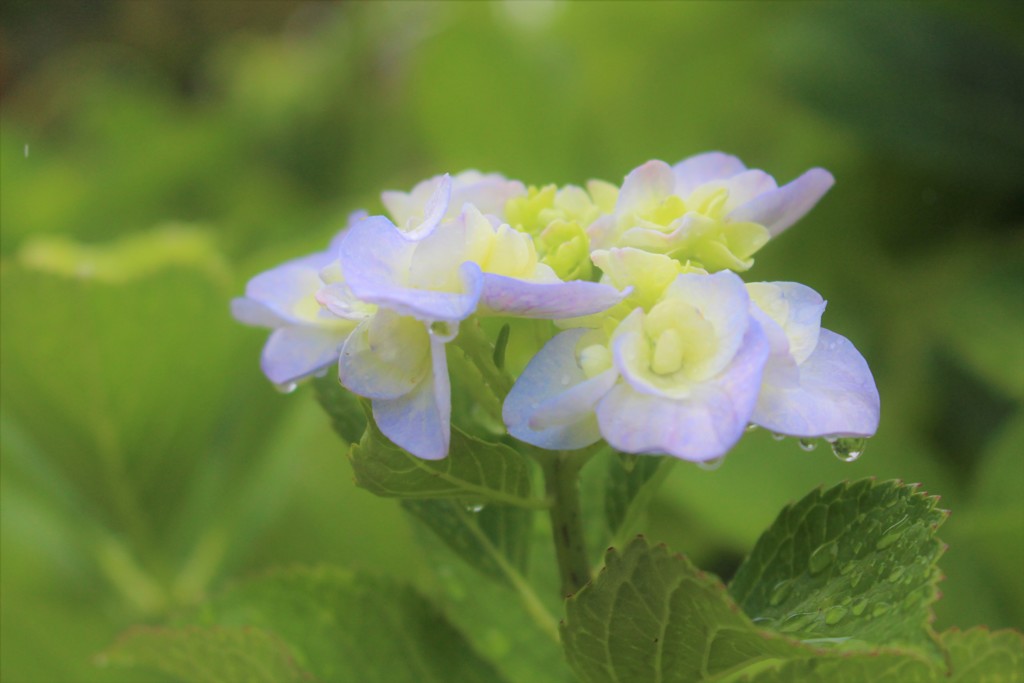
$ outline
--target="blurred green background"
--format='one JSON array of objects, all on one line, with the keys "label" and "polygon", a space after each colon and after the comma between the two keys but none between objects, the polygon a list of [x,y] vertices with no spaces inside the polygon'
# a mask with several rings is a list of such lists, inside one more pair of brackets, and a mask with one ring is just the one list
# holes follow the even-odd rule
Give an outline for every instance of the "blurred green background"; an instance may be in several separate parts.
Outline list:
[{"label": "blurred green background", "polygon": [[43,2],[12,0],[4,4],[0,31],[2,290],[2,607],[2,681],[136,681],[138,675],[96,668],[91,659],[131,623],[153,622],[232,580],[278,564],[331,562],[428,584],[428,567],[397,504],[355,489],[342,449],[307,387],[287,397],[276,393],[257,370],[264,333],[232,322],[227,305],[255,272],[323,246],[353,209],[382,210],[376,193],[438,173],[476,167],[538,184],[612,180],[651,157],[671,161],[719,148],[787,182],[812,165],[831,169],[838,184],[806,219],[761,252],[749,279],[801,281],[831,300],[823,324],[853,339],[874,370],[883,401],[881,430],[854,465],[754,432],[714,473],[680,463],[659,495],[645,532],[726,578],[783,505],[818,485],[867,476],[920,482],[954,512],[940,535],[949,545],[936,626],[1024,627],[1024,55],[1022,5],[988,3],[860,4],[754,3],[411,3]]}]

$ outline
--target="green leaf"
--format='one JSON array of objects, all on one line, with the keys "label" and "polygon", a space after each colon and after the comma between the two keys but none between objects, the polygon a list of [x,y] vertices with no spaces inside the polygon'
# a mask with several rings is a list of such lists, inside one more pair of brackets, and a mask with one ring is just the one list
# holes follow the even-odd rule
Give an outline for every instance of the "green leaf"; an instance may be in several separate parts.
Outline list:
[{"label": "green leaf", "polygon": [[[529,681],[533,683],[569,683],[575,680],[564,658],[558,632],[558,621],[553,612],[561,610],[561,600],[557,598],[557,578],[553,577],[548,586],[537,580],[536,571],[529,577],[514,572],[503,582],[481,580],[478,572],[435,534],[422,533],[415,535],[426,552],[436,582],[443,595],[446,616],[463,632],[472,645],[511,681]],[[542,570],[554,564],[554,553],[543,546],[536,546],[545,561],[534,563]],[[535,542],[542,540],[550,544],[550,539],[535,537]],[[550,596],[550,604],[543,601]]]},{"label": "green leaf", "polygon": [[327,374],[322,377],[315,378],[312,383],[315,389],[318,402],[330,418],[334,430],[349,444],[357,444],[367,429],[367,414],[359,398],[341,386],[336,373],[329,370]]},{"label": "green leaf", "polygon": [[1024,679],[1024,636],[1018,631],[1003,631],[991,632],[983,628],[977,628],[966,631],[952,630],[942,633],[940,637],[942,645],[947,649],[951,669],[948,683],[1021,683]]},{"label": "green leaf", "polygon": [[530,510],[504,505],[465,504],[457,500],[423,500],[407,499],[402,501],[403,507],[418,518],[464,561],[492,578],[508,582],[512,571],[524,575],[528,564],[533,514]]},{"label": "green leaf", "polygon": [[604,516],[612,545],[620,545],[625,535],[631,532],[637,518],[643,511],[669,472],[676,459],[666,456],[616,454],[609,459],[604,498]]},{"label": "green leaf", "polygon": [[670,554],[664,545],[650,548],[641,536],[632,542],[622,554],[609,549],[602,574],[567,601],[562,633],[567,658],[580,679],[588,683],[619,681],[647,681],[691,683],[698,681],[715,680],[759,662],[810,656],[815,652],[777,635],[759,631],[732,601],[716,577],[697,570],[685,557]]},{"label": "green leaf", "polygon": [[530,497],[530,473],[527,461],[519,454],[505,445],[481,440],[467,435],[453,426],[449,455],[442,460],[432,461],[418,458],[391,443],[371,421],[360,442],[352,447],[349,454],[357,485],[379,496],[421,500],[455,497],[471,501],[483,501],[530,508],[547,507],[544,501]]},{"label": "green leaf", "polygon": [[793,660],[739,679],[745,683],[821,683],[826,680],[830,683],[937,683],[945,679],[943,673],[922,660],[895,653],[861,653],[845,657],[823,657]]},{"label": "green leaf", "polygon": [[[480,658],[439,610],[410,587],[391,580],[360,575],[333,568],[323,567],[273,572],[265,577],[235,586],[207,604],[197,613],[186,617],[177,625],[238,630],[255,629],[272,635],[286,643],[296,664],[322,682],[401,683],[493,682],[502,680],[491,664]],[[236,655],[233,651],[211,648],[205,664],[222,669]]]},{"label": "green leaf", "polygon": [[174,679],[191,683],[287,683],[316,680],[296,662],[288,646],[277,637],[261,629],[249,627],[188,626],[180,628],[136,627],[122,636],[119,641],[98,658],[98,664],[159,671]]},{"label": "green leaf", "polygon": [[1010,631],[992,632],[979,628],[965,632],[954,630],[942,633],[941,643],[947,650],[948,668],[943,664],[930,665],[923,660],[897,653],[861,653],[840,657],[823,657],[790,661],[741,680],[750,683],[818,683],[823,680],[832,683],[958,683],[1021,683],[1024,679],[1024,641],[1020,633]]},{"label": "green leaf", "polygon": [[901,483],[863,480],[813,492],[797,503],[784,509],[739,569],[729,588],[732,595],[754,621],[801,639],[838,639],[862,641],[878,645],[905,644],[921,646],[930,644],[931,605],[937,597],[936,583],[940,575],[935,563],[944,548],[934,535],[947,513],[935,507],[937,500]]},{"label": "green leaf", "polygon": [[718,579],[695,568],[685,557],[670,554],[663,544],[652,549],[641,536],[632,542],[622,554],[610,549],[605,568],[596,580],[566,601],[567,616],[562,629],[564,646],[570,664],[583,683],[646,681],[685,683],[747,681],[751,683],[836,681],[892,683],[929,682],[945,675],[945,669],[932,663],[916,650],[888,648],[850,651],[833,643],[806,643],[776,632],[761,630],[741,611]]}]

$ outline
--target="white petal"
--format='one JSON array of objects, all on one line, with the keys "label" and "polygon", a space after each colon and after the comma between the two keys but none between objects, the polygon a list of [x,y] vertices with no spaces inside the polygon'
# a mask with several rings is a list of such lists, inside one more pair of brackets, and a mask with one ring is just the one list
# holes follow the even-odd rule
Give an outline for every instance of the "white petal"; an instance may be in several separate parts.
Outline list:
[{"label": "white petal", "polygon": [[[594,405],[608,390],[615,381],[616,373],[610,369],[588,380],[575,360],[575,346],[588,330],[578,329],[560,333],[545,345],[529,363],[506,398],[503,408],[503,418],[510,434],[519,440],[544,448],[557,450],[582,448],[595,442],[601,437],[594,414]],[[557,420],[543,425],[538,417],[545,409],[557,412]]]},{"label": "white petal", "polygon": [[602,435],[617,450],[632,453],[666,453],[689,461],[707,461],[724,455],[741,437],[754,409],[768,352],[768,343],[755,321],[750,325],[743,344],[728,368],[711,381],[694,385],[688,398],[675,400],[639,392],[627,383],[618,383],[597,405],[597,416]]},{"label": "white petal", "polygon": [[277,329],[270,336],[264,347],[261,358],[261,368],[270,381],[279,385],[286,385],[313,374],[337,361],[341,348],[347,338],[347,331],[329,330],[305,326],[289,326]]},{"label": "white petal", "polygon": [[737,157],[719,152],[708,152],[691,157],[680,162],[672,167],[675,178],[675,193],[683,197],[688,195],[699,186],[710,181],[729,178],[746,170],[745,166]]},{"label": "white petal", "polygon": [[[420,223],[411,225],[407,230],[399,232],[403,238],[410,241],[418,241],[430,235],[440,223],[448,210],[452,192],[452,180],[448,174],[444,174],[439,181],[436,189],[424,207]],[[415,216],[411,219],[414,223],[419,216]]]},{"label": "white petal", "polygon": [[432,371],[414,390],[403,396],[395,399],[375,399],[372,404],[374,418],[379,428],[392,442],[416,456],[424,459],[437,460],[447,456],[450,442],[450,415],[451,411],[450,390],[444,343],[431,339]]},{"label": "white petal", "polygon": [[675,183],[675,179],[671,167],[663,161],[651,160],[631,171],[626,177],[619,193],[616,209],[616,213],[637,211],[649,206],[656,205],[672,194]]},{"label": "white petal", "polygon": [[816,204],[834,183],[834,177],[827,171],[819,167],[809,170],[799,177],[786,185],[774,191],[765,193],[731,211],[727,216],[728,220],[742,222],[754,222],[766,226],[773,237],[777,235],[801,218]]},{"label": "white petal", "polygon": [[826,302],[816,291],[802,284],[793,282],[765,282],[761,283],[748,283],[747,289],[754,304],[769,317],[784,331],[788,350],[797,364],[803,363],[817,346],[821,317],[826,307]]},{"label": "white petal", "polygon": [[411,318],[402,317],[383,308],[370,319],[360,324],[348,338],[340,353],[339,376],[342,385],[354,393],[368,398],[393,399],[410,393],[429,375],[431,367],[429,337],[423,324]]},{"label": "white petal", "polygon": [[802,437],[837,436],[872,436],[877,429],[880,409],[879,396],[871,373],[863,357],[847,339],[826,329],[821,329],[816,349],[798,369],[798,375],[780,376],[769,367],[765,374],[765,379],[752,422],[776,433]]}]

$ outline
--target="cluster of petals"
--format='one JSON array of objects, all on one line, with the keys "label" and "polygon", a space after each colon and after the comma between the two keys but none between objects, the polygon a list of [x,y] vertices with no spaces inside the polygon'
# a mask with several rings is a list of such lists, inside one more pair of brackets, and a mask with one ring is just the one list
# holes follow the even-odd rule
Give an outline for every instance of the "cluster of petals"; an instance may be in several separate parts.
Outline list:
[{"label": "cluster of petals", "polygon": [[603,439],[619,452],[664,453],[696,462],[724,456],[751,422],[778,433],[802,437],[871,436],[877,427],[879,404],[874,382],[863,358],[846,339],[819,326],[825,303],[815,291],[795,283],[744,283],[736,273],[749,269],[756,250],[808,212],[834,182],[826,170],[812,169],[782,187],[763,171],[747,169],[736,157],[712,151],[674,165],[651,160],[629,173],[621,187],[595,180],[582,187],[530,187],[499,175],[470,171],[426,179],[408,192],[383,192],[386,215],[355,214],[326,251],[290,261],[252,279],[232,310],[240,321],[273,329],[262,354],[262,369],[273,383],[284,387],[336,365],[342,385],[371,401],[379,429],[399,446],[424,459],[445,458],[450,441],[451,395],[446,349],[471,315],[555,320],[560,331],[542,346],[520,374],[505,401],[502,415],[511,436],[544,449],[579,449]]}]

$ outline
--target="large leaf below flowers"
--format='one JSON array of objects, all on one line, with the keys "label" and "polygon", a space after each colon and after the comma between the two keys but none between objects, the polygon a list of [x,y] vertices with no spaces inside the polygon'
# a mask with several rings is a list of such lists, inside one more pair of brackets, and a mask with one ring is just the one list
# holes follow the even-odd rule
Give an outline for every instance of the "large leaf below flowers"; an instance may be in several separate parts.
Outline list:
[{"label": "large leaf below flowers", "polygon": [[769,530],[763,535],[731,583],[730,592],[747,614],[757,623],[801,639],[826,639],[851,644],[928,646],[932,640],[928,629],[932,603],[936,600],[939,571],[935,564],[943,549],[934,532],[945,519],[946,512],[936,507],[937,498],[925,495],[912,486],[893,481],[877,483],[870,479],[815,491],[797,503],[784,509]]},{"label": "large leaf below flowers", "polygon": [[762,629],[741,611],[718,579],[697,569],[682,556],[672,554],[663,546],[651,547],[640,537],[621,552],[610,550],[604,570],[594,581],[568,600],[562,629],[565,652],[576,675],[585,683],[640,681],[691,683],[812,683],[826,680],[836,683],[871,681],[878,683],[936,683],[953,680],[1020,682],[1021,640],[1017,633],[976,631],[944,633],[940,643],[949,650],[948,662],[915,647],[879,646],[873,649],[851,649],[828,639],[800,640],[779,632]]}]

